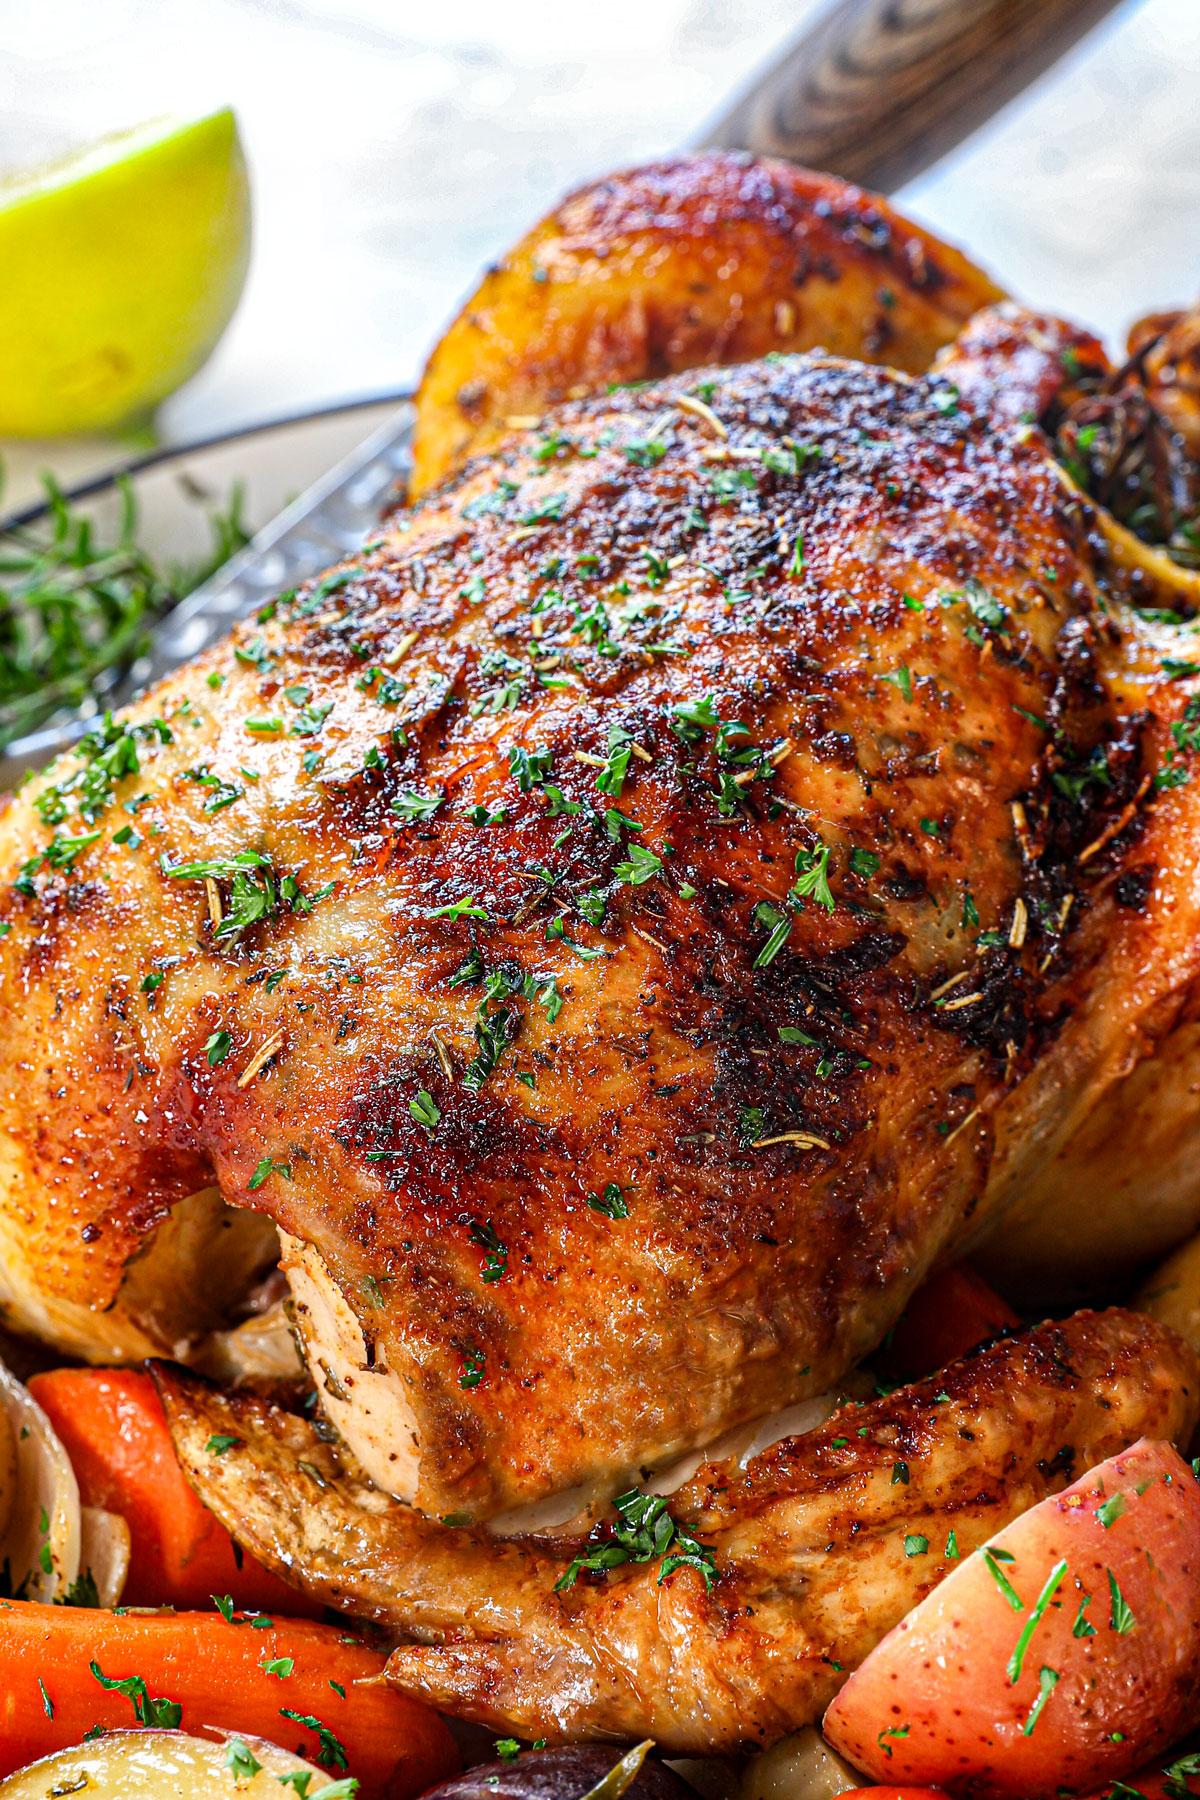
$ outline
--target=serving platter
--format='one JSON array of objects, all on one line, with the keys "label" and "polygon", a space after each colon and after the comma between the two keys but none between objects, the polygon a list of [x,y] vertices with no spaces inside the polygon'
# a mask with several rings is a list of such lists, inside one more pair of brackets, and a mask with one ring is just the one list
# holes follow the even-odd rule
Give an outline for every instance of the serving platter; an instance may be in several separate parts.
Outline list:
[{"label": "serving platter", "polygon": [[[103,705],[115,705],[212,643],[270,594],[319,572],[359,544],[403,482],[409,465],[413,410],[408,394],[373,397],[340,407],[294,417],[144,457],[70,491],[67,499],[104,532],[117,526],[126,481],[137,507],[137,540],[151,558],[165,568],[204,555],[209,543],[208,514],[240,491],[243,516],[254,533],[250,543],[183,601],[153,630],[146,651],[111,688],[79,711],[68,709],[0,753],[0,788],[9,787],[77,739]],[[35,526],[47,510],[29,506],[5,523]]]}]

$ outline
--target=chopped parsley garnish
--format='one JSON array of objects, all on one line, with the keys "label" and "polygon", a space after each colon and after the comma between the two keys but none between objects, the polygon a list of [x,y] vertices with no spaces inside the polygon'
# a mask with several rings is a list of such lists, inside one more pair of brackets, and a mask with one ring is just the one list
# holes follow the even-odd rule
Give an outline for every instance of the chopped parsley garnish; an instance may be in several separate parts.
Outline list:
[{"label": "chopped parsley garnish", "polygon": [[[319,1747],[316,1760],[326,1769],[345,1769],[349,1767],[348,1757],[344,1746],[333,1732],[312,1715],[304,1715],[288,1709],[280,1709],[280,1716],[291,1720],[317,1733]],[[331,1791],[327,1788],[323,1791],[327,1794]]]},{"label": "chopped parsley garnish", "polygon": [[209,1067],[216,1067],[225,1061],[231,1051],[233,1039],[227,1030],[217,1030],[210,1035],[204,1047]]},{"label": "chopped parsley garnish", "polygon": [[617,879],[630,885],[641,885],[661,872],[663,866],[661,857],[637,843],[628,845],[628,858],[617,863],[613,871]]},{"label": "chopped parsley garnish", "polygon": [[143,1725],[176,1730],[181,1724],[182,1708],[180,1703],[151,1695],[143,1678],[135,1676],[124,1678],[109,1678],[104,1675],[97,1661],[92,1660],[89,1666],[92,1674],[102,1688],[119,1693],[132,1702],[136,1721]]},{"label": "chopped parsley garnish", "polygon": [[1134,1629],[1136,1622],[1135,1616],[1123,1596],[1111,1568],[1106,1570],[1110,1592],[1110,1626],[1119,1635],[1127,1635]]},{"label": "chopped parsley garnish", "polygon": [[93,1573],[90,1567],[82,1570],[61,1598],[56,1598],[55,1604],[84,1608],[95,1608],[100,1606],[99,1590]]},{"label": "chopped parsley garnish", "polygon": [[511,746],[508,751],[510,772],[517,782],[520,792],[529,793],[534,785],[543,783],[551,772],[553,761],[553,751],[544,747],[529,751],[520,746]]},{"label": "chopped parsley garnish", "polygon": [[478,1093],[490,1075],[494,1072],[509,1041],[509,1028],[514,1016],[508,1007],[502,1005],[493,1013],[488,1013],[486,998],[478,1010],[475,1026],[477,1052],[462,1077],[463,1086],[470,1092]]},{"label": "chopped parsley garnish", "polygon": [[440,1110],[427,1091],[422,1087],[409,1103],[409,1109],[413,1118],[429,1132],[432,1136],[442,1116]]},{"label": "chopped parsley garnish", "polygon": [[903,1461],[896,1461],[893,1466],[890,1485],[898,1484],[909,1485],[910,1479],[910,1471],[907,1463]]},{"label": "chopped parsley garnish", "polygon": [[529,673],[525,665],[505,652],[496,650],[486,653],[481,659],[479,667],[480,675],[502,677],[470,704],[470,717],[477,717],[486,712],[493,714],[515,711],[521,703]]},{"label": "chopped parsley garnish", "polygon": [[162,874],[172,880],[229,881],[229,891],[222,901],[221,917],[213,935],[221,944],[235,939],[255,923],[273,918],[285,906],[297,914],[309,914],[316,904],[334,891],[333,881],[311,895],[304,895],[295,874],[279,875],[269,855],[247,849],[223,857],[172,864],[165,852],[159,861]]},{"label": "chopped parsley garnish", "polygon": [[701,1543],[670,1516],[666,1498],[632,1490],[614,1498],[612,1503],[619,1520],[608,1537],[576,1555],[555,1585],[555,1592],[569,1591],[583,1572],[603,1574],[627,1562],[645,1563],[661,1557],[658,1586],[679,1567],[692,1567],[702,1574],[707,1590],[712,1588],[716,1570],[714,1549]]},{"label": "chopped parsley garnish", "polygon": [[793,444],[789,446],[768,446],[761,451],[761,462],[766,469],[782,476],[797,476],[811,463],[821,459],[822,453],[820,446],[813,444]]},{"label": "chopped parsley garnish", "polygon": [[484,969],[482,954],[477,946],[472,948],[467,957],[447,980],[447,986],[452,989],[459,986],[475,984],[483,979]]},{"label": "chopped parsley garnish", "polygon": [[620,798],[632,755],[632,736],[617,723],[609,726],[607,756],[604,766],[596,775],[595,785],[603,793],[613,798]]},{"label": "chopped parsley garnish", "polygon": [[208,1439],[205,1447],[207,1453],[218,1456],[226,1454],[230,1449],[240,1446],[243,1441],[240,1437],[226,1434],[213,1434]]},{"label": "chopped parsley garnish", "polygon": [[633,438],[622,447],[626,460],[637,466],[652,467],[662,460],[668,451],[665,443],[657,439]]},{"label": "chopped parsley garnish", "polygon": [[255,1167],[248,1183],[249,1191],[253,1192],[263,1185],[268,1178],[277,1173],[290,1180],[291,1174],[291,1164],[277,1162],[268,1155],[262,1158]]},{"label": "chopped parsley garnish", "polygon": [[460,1349],[461,1366],[459,1385],[462,1390],[470,1390],[479,1386],[485,1373],[485,1357],[484,1352],[474,1347],[467,1346]]},{"label": "chopped parsley garnish", "polygon": [[760,902],[755,909],[755,917],[759,924],[769,928],[769,937],[751,964],[754,969],[765,967],[772,962],[789,938],[794,920],[769,902]]},{"label": "chopped parsley garnish", "polygon": [[1188,1785],[1189,1780],[1200,1775],[1200,1753],[1193,1752],[1178,1759],[1164,1768],[1165,1791],[1171,1800],[1190,1800],[1191,1790]]},{"label": "chopped parsley garnish", "polygon": [[926,1554],[929,1549],[929,1539],[921,1534],[907,1534],[904,1541],[905,1558],[911,1558]]},{"label": "chopped parsley garnish", "polygon": [[1127,1500],[1124,1494],[1117,1492],[1096,1509],[1096,1517],[1099,1523],[1106,1529],[1110,1528],[1115,1521],[1127,1511]]},{"label": "chopped parsley garnish", "polygon": [[[1020,1612],[1024,1610],[1023,1603],[1016,1591],[1000,1567],[1000,1555],[992,1549],[984,1548],[981,1553],[984,1563],[1000,1591],[1013,1610]],[[1011,1555],[1003,1552],[1003,1560],[1012,1561]]]},{"label": "chopped parsley garnish", "polygon": [[764,1135],[766,1130],[764,1110],[760,1107],[745,1105],[740,1108],[736,1129],[739,1142],[742,1148],[752,1148]]},{"label": "chopped parsley garnish", "polygon": [[79,856],[102,836],[101,830],[97,830],[75,836],[56,832],[50,844],[37,854],[23,863],[13,884],[16,889],[28,897],[33,897],[32,877],[45,865],[58,872],[72,872]]},{"label": "chopped parsley garnish", "polygon": [[709,471],[709,478],[715,497],[722,502],[728,501],[738,498],[747,492],[754,492],[757,488],[757,478],[753,470],[746,468],[717,468]]},{"label": "chopped parsley garnish", "polygon": [[443,917],[456,921],[464,917],[487,918],[486,908],[480,906],[474,899],[467,897],[432,910],[429,915],[432,919]]},{"label": "chopped parsley garnish", "polygon": [[836,906],[828,881],[829,847],[821,843],[813,850],[800,849],[796,854],[795,861],[796,877],[789,899],[799,903],[810,897],[819,905],[832,912]]},{"label": "chopped parsley garnish", "polygon": [[473,1221],[470,1227],[470,1239],[485,1252],[484,1262],[480,1272],[482,1281],[486,1284],[491,1284],[503,1278],[508,1269],[508,1252],[491,1222]]},{"label": "chopped parsley garnish", "polygon": [[244,1743],[239,1738],[233,1738],[227,1741],[225,1760],[226,1767],[239,1779],[251,1779],[259,1773],[263,1766]]},{"label": "chopped parsley garnish", "polygon": [[1039,1693],[1022,1728],[1023,1735],[1027,1736],[1031,1735],[1044,1708],[1059,1679],[1059,1672],[1044,1665],[1039,1671]]},{"label": "chopped parsley garnish", "polygon": [[1067,1572],[1068,1565],[1065,1559],[1059,1561],[1051,1571],[1023,1627],[1007,1666],[1007,1677],[1010,1683],[1015,1686],[1021,1675],[1025,1653],[1035,1630],[1051,1603],[1056,1592]]},{"label": "chopped parsley garnish", "polygon": [[389,707],[398,705],[407,691],[407,685],[398,678],[388,674],[385,670],[372,666],[356,681],[355,686],[360,690],[366,692],[373,684],[375,689],[372,697],[380,706]]},{"label": "chopped parsley garnish", "polygon": [[587,1204],[589,1208],[612,1220],[621,1220],[629,1217],[629,1209],[622,1189],[616,1182],[608,1182],[601,1196],[591,1192],[587,1196]]},{"label": "chopped parsley garnish", "polygon": [[683,702],[674,704],[670,709],[670,724],[673,731],[686,741],[699,741],[707,731],[716,731],[722,722],[715,709],[713,697],[709,695],[697,702]]},{"label": "chopped parsley garnish", "polygon": [[503,512],[518,491],[518,485],[502,478],[494,489],[477,496],[466,504],[462,509],[462,517],[469,519],[473,519],[489,514],[495,514]]},{"label": "chopped parsley garnish", "polygon": [[421,795],[411,790],[401,790],[391,802],[391,810],[406,823],[430,818],[437,812],[444,802],[444,794]]},{"label": "chopped parsley garnish", "polygon": [[1078,806],[1089,786],[1111,787],[1111,776],[1108,765],[1107,752],[1105,745],[1097,745],[1085,763],[1075,768],[1052,771],[1052,782],[1057,791],[1073,804]]},{"label": "chopped parsley garnish", "polygon": [[544,522],[560,520],[568,497],[567,492],[563,491],[545,497],[519,516],[519,522],[524,525],[531,525]]},{"label": "chopped parsley garnish", "polygon": [[65,821],[73,805],[77,815],[92,824],[111,803],[118,783],[140,771],[137,742],[155,739],[162,743],[172,743],[172,732],[159,717],[142,724],[115,721],[111,713],[106,713],[101,723],[80,740],[75,753],[85,765],[44,791],[33,802],[44,824],[51,827]]}]

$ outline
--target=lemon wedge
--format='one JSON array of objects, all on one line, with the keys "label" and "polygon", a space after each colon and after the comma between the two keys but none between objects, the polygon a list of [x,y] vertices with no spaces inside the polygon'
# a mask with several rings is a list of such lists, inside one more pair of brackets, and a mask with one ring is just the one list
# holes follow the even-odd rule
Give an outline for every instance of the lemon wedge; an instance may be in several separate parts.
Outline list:
[{"label": "lemon wedge", "polygon": [[142,419],[206,361],[232,315],[245,282],[250,242],[250,198],[246,167],[233,112],[227,108],[197,120],[159,120],[103,140],[53,165],[0,180],[0,435],[37,437],[113,428]]}]

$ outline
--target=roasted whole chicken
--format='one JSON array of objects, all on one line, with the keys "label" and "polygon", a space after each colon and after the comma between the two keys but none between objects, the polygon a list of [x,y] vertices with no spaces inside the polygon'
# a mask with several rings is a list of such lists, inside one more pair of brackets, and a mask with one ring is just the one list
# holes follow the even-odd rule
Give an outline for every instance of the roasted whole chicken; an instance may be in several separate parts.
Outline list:
[{"label": "roasted whole chicken", "polygon": [[[721,1546],[710,1564],[537,1611],[564,1540],[504,1548],[496,1532],[588,1531],[622,1489],[717,1440],[829,1391],[884,1337],[927,1272],[973,1248],[1018,1297],[1099,1295],[1200,1224],[1194,761],[1200,748],[1189,319],[1147,325],[1119,370],[1087,332],[1007,304],[987,278],[869,195],[784,166],[708,156],[653,166],[575,196],[491,276],[440,345],[420,397],[415,492],[353,560],[269,606],[30,783],[1,816],[0,1266],[7,1323],[95,1361],[163,1354],[204,1367],[211,1335],[278,1260],[306,1362],[353,1493],[340,1547],[314,1543],[312,1520],[343,1503],[303,1421],[163,1375],[197,1491],[260,1553],[318,1593],[448,1649],[399,1651],[395,1679],[485,1719],[545,1732],[645,1733],[707,1749],[801,1724],[918,1591],[881,1570],[853,1626],[805,1599],[816,1538],[832,1539],[822,1437],[764,1452],[731,1487],[693,1472],[676,1515]],[[1012,1459],[949,1440],[922,1505],[954,1506],[994,1468],[997,1508],[1018,1508],[1146,1431],[1185,1440],[1195,1421],[1191,1354],[1161,1326],[1092,1314],[965,1366],[954,1404],[991,1421]],[[241,1513],[196,1450],[195,1418],[235,1403],[247,1410],[236,1470],[270,1509],[274,1536]],[[745,1648],[745,1682],[717,1696],[738,1605],[776,1595]],[[391,1557],[428,1556],[428,1580],[381,1596],[373,1525]],[[854,1494],[873,1492],[876,1462],[857,1436],[836,1466]],[[817,1663],[781,1684],[767,1666],[802,1629]],[[911,1430],[920,1395],[869,1417],[884,1444]],[[673,1728],[652,1692],[666,1667],[682,1685]]]}]

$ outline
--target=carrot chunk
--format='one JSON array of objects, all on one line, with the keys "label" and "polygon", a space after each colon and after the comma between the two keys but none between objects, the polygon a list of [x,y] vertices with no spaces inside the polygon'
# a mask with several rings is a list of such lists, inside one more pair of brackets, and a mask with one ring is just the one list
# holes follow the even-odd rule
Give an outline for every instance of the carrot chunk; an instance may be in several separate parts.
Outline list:
[{"label": "carrot chunk", "polygon": [[410,1800],[457,1769],[459,1757],[447,1726],[435,1712],[401,1695],[381,1681],[386,1658],[343,1629],[306,1620],[226,1619],[216,1612],[138,1614],[0,1601],[0,1776],[82,1740],[88,1732],[149,1724],[205,1735],[205,1727],[262,1737],[361,1784],[359,1800]]},{"label": "carrot chunk", "polygon": [[229,1535],[189,1488],[177,1461],[154,1384],[145,1372],[128,1369],[63,1369],[32,1376],[28,1385],[62,1440],[77,1475],[82,1504],[114,1512],[125,1518],[131,1533],[131,1565],[122,1601],[131,1605],[172,1605],[180,1609],[211,1608],[214,1596],[230,1596],[236,1609],[278,1611],[288,1616],[323,1616],[320,1605],[300,1595],[237,1549]]}]

